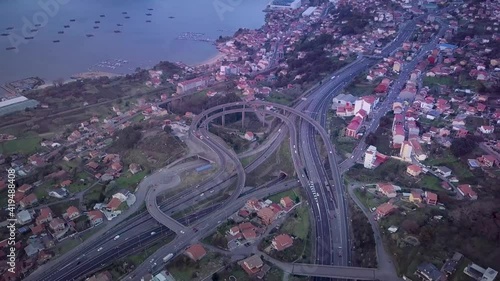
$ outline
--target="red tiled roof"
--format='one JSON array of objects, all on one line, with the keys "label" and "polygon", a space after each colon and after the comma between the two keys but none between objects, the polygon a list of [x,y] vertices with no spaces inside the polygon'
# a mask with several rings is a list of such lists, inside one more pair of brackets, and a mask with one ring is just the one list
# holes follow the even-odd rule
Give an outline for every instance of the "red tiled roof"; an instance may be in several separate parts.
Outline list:
[{"label": "red tiled roof", "polygon": [[191,246],[190,246],[185,252],[190,258],[196,261],[197,261],[204,257],[207,253],[206,251],[201,244],[195,244]]},{"label": "red tiled roof", "polygon": [[107,203],[107,208],[112,209],[110,210],[115,210],[123,203],[117,198],[112,198],[108,204]]},{"label": "red tiled roof", "polygon": [[275,247],[277,251],[281,251],[293,245],[293,240],[289,235],[285,234],[280,234],[273,239],[273,246]]}]

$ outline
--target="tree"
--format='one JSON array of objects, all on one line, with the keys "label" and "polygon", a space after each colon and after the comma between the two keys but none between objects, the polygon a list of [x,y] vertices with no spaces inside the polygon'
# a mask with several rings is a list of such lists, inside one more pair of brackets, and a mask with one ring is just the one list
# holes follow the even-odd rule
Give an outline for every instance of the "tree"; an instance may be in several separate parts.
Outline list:
[{"label": "tree", "polygon": [[212,277],[212,281],[218,281],[220,277],[219,276],[217,272],[213,274]]},{"label": "tree", "polygon": [[375,145],[377,141],[377,136],[372,132],[370,132],[367,137],[366,136],[365,143],[368,145]]},{"label": "tree", "polygon": [[452,141],[450,149],[453,155],[457,157],[460,157],[465,155],[473,151],[477,146],[476,140],[472,136],[468,136],[465,138],[457,138]]},{"label": "tree", "polygon": [[401,227],[402,225],[403,230],[410,233],[415,234],[419,228],[419,225],[413,220],[407,219],[403,221]]}]

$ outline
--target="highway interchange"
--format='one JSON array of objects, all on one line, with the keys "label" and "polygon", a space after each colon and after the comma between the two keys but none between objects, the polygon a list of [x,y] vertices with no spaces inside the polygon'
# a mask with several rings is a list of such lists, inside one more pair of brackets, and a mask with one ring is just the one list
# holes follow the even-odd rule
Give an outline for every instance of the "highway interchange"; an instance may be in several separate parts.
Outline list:
[{"label": "highway interchange", "polygon": [[[294,108],[262,102],[238,103],[223,105],[208,110],[195,118],[190,129],[190,139],[200,147],[208,149],[218,169],[211,178],[202,182],[196,187],[184,189],[163,202],[156,202],[157,195],[175,185],[176,181],[170,182],[169,186],[160,184],[147,192],[146,207],[149,213],[141,212],[128,218],[126,222],[114,228],[100,237],[97,243],[83,243],[78,252],[71,252],[63,259],[50,266],[53,270],[36,271],[24,280],[77,280],[108,265],[113,261],[140,251],[160,240],[170,236],[170,242],[159,250],[131,274],[128,279],[139,280],[141,276],[151,270],[155,271],[161,268],[161,258],[168,253],[178,253],[191,243],[204,237],[231,214],[236,211],[250,198],[260,198],[289,189],[300,184],[295,180],[279,181],[270,187],[254,190],[244,196],[240,196],[245,184],[245,174],[262,164],[279,146],[288,133],[294,165],[301,185],[305,189],[314,219],[314,253],[317,264],[322,265],[348,266],[350,258],[349,225],[344,197],[346,193],[341,176],[361,155],[364,150],[363,140],[354,152],[354,157],[338,165],[335,149],[331,143],[328,135],[323,128],[326,124],[326,114],[332,98],[337,94],[359,73],[375,64],[378,60],[360,56],[357,60],[335,74],[334,78],[328,80]],[[243,110],[249,112],[261,112],[280,118],[286,124],[279,127],[254,161],[244,168],[236,155],[217,137],[208,132],[207,127],[210,121],[222,115]],[[185,216],[173,225],[167,216],[190,205],[196,204],[201,194],[212,190],[220,191],[231,190],[230,196],[222,202],[218,202],[189,216]],[[401,79],[396,81],[387,99],[378,109],[372,119],[374,120],[367,129],[367,133],[375,130],[378,125],[378,119],[383,116],[394,99],[402,82],[419,60],[416,59],[406,65],[401,74]],[[393,52],[414,32],[415,24],[410,21],[400,32],[393,42],[383,50],[381,56],[386,56]],[[318,131],[326,151],[329,169],[325,169],[322,158],[318,150],[316,138]],[[443,22],[439,34],[419,52],[419,59],[436,46],[437,38],[445,31]],[[182,164],[176,167],[174,175],[203,163],[199,160],[192,163]],[[265,111],[262,107],[266,105],[275,106],[276,111]],[[223,113],[217,112],[221,108],[227,108]],[[316,266],[318,273],[323,267]],[[120,238],[116,240],[112,239],[118,234]]]}]

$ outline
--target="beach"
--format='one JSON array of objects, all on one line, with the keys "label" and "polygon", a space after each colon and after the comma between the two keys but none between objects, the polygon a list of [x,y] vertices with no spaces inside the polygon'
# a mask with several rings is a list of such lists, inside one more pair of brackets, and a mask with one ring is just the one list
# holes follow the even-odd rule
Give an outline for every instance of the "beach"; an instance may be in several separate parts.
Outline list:
[{"label": "beach", "polygon": [[217,54],[211,57],[206,60],[202,61],[202,62],[195,65],[192,66],[194,67],[206,65],[212,65],[216,63],[225,59],[226,57],[227,56],[223,53],[219,52]]}]

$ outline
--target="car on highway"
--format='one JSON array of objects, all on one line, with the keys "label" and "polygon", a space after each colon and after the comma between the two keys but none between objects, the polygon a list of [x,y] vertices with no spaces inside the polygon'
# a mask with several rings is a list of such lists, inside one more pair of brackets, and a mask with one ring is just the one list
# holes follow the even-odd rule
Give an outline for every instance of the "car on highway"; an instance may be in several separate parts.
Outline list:
[{"label": "car on highway", "polygon": [[113,240],[118,240],[120,237],[120,235],[116,235]]},{"label": "car on highway", "polygon": [[186,233],[182,230],[180,230],[180,233],[182,234]]},{"label": "car on highway", "polygon": [[104,247],[100,247],[96,250],[99,252],[104,249],[102,248]]},{"label": "car on highway", "polygon": [[150,236],[151,235],[155,235],[157,233],[155,232],[151,232]]}]

